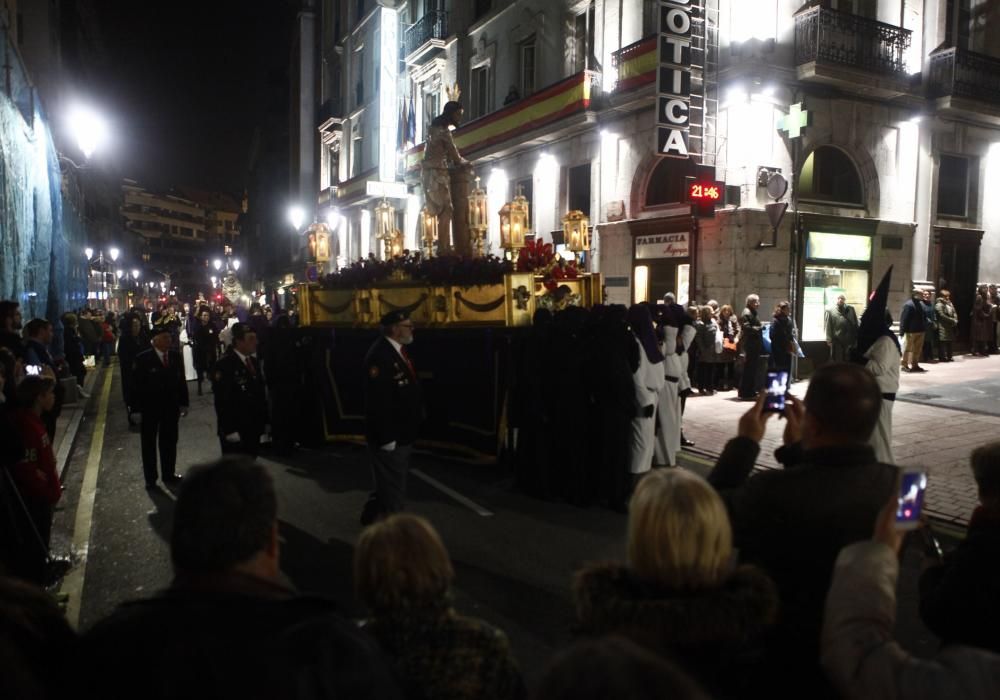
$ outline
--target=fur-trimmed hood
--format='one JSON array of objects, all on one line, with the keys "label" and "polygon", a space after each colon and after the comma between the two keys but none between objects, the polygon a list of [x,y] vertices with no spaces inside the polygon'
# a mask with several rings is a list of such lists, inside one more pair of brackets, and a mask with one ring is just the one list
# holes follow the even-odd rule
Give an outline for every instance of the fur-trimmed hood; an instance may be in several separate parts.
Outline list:
[{"label": "fur-trimmed hood", "polygon": [[640,580],[623,564],[603,563],[589,566],[578,572],[574,580],[573,590],[578,624],[583,634],[622,634],[649,648],[669,653],[684,655],[712,650],[736,652],[757,642],[764,631],[776,621],[778,607],[778,595],[774,584],[764,572],[752,566],[740,566],[718,587],[694,591],[680,591],[654,586]]}]

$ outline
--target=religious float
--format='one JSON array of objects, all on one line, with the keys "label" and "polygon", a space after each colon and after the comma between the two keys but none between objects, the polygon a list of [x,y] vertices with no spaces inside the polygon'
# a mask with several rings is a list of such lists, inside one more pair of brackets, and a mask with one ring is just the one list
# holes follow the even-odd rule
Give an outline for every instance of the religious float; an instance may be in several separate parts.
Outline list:
[{"label": "religious float", "polygon": [[[516,350],[539,308],[556,312],[571,305],[589,308],[603,299],[601,276],[583,271],[578,259],[589,251],[589,221],[580,211],[570,211],[563,217],[564,253],[556,254],[553,244],[534,239],[529,229],[528,201],[520,194],[499,210],[502,256],[486,254],[487,198],[477,179],[473,188],[471,167],[450,146],[447,166],[423,178],[426,203],[420,214],[421,251],[404,250],[393,207],[385,200],[375,208],[375,232],[381,253],[328,273],[330,231],[324,223],[314,223],[308,230],[310,283],[301,285],[297,294],[301,329],[313,347],[307,377],[320,391],[318,411],[312,411],[311,440],[364,440],[364,356],[377,335],[379,318],[391,311],[404,310],[416,324],[415,342],[408,350],[421,380],[427,413],[418,446],[475,461],[493,461],[509,441],[508,409]],[[453,206],[441,206],[446,197]],[[438,136],[451,138],[444,129]]]}]

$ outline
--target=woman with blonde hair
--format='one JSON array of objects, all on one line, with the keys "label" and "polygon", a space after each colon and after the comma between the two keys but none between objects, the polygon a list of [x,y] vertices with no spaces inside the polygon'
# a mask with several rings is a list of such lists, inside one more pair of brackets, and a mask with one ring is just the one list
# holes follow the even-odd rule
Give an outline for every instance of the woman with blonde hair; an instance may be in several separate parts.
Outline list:
[{"label": "woman with blonde hair", "polygon": [[717,698],[740,697],[755,684],[754,671],[763,654],[762,635],[776,620],[778,600],[773,582],[760,570],[750,566],[734,566],[731,526],[724,504],[714,489],[699,476],[680,469],[659,469],[641,479],[630,502],[627,541],[627,563],[608,563],[588,566],[576,574],[573,587],[579,630],[588,635],[620,634],[657,653],[675,660]]},{"label": "woman with blonde hair", "polygon": [[437,532],[427,520],[411,514],[395,514],[364,529],[354,555],[354,582],[357,596],[372,612],[364,626],[373,635],[392,664],[407,698],[432,698],[446,700],[524,698],[526,689],[504,633],[481,620],[460,615],[453,609],[450,593],[454,572],[449,556]]}]

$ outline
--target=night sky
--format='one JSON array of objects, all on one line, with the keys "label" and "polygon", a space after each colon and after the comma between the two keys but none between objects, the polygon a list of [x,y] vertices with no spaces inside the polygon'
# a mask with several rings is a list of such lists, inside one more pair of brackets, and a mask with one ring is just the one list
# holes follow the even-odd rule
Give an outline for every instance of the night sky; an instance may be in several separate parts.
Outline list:
[{"label": "night sky", "polygon": [[109,150],[123,177],[133,177],[149,187],[191,186],[237,193],[243,190],[248,155],[254,128],[265,121],[265,113],[288,111],[288,60],[294,11],[287,1],[205,0],[193,2],[98,0],[93,2],[100,34],[90,40],[102,55],[97,63],[102,66],[89,79],[98,105],[109,114],[115,140]]}]

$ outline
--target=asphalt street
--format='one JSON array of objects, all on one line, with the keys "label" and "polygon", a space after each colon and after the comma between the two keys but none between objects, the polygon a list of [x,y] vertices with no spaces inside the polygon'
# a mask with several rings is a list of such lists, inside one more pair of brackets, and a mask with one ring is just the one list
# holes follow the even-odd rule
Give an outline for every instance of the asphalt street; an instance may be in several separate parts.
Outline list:
[{"label": "asphalt street", "polygon": [[[460,612],[481,617],[506,631],[529,681],[535,678],[552,652],[572,640],[573,617],[569,586],[573,572],[587,561],[623,558],[626,516],[612,511],[537,500],[515,492],[501,467],[465,464],[417,453],[409,485],[410,510],[429,518],[442,534],[456,569],[455,601]],[[139,433],[128,430],[117,367],[98,375],[66,472],[67,494],[56,515],[54,549],[74,552],[75,567],[62,586],[70,595],[70,614],[83,630],[110,612],[122,601],[152,594],[170,583],[169,538],[174,494],[165,488],[152,493],[145,491],[139,455]],[[352,445],[334,445],[321,450],[297,450],[290,458],[267,455],[261,459],[274,477],[279,495],[283,570],[299,589],[331,595],[351,618],[364,616],[352,593],[351,557],[360,529],[358,517],[371,483],[363,447]],[[198,398],[191,383],[192,411],[182,419],[178,471],[219,456],[211,393]],[[907,557],[900,589],[900,636],[917,653],[933,652],[937,642],[920,624],[915,615],[915,584],[921,557],[913,551]],[[703,473],[712,463],[703,456],[689,455],[683,465]],[[947,545],[960,532],[943,532]],[[93,494],[92,518],[83,517]]]}]

